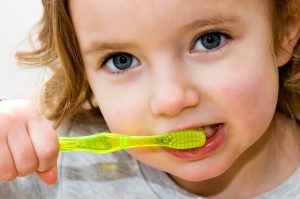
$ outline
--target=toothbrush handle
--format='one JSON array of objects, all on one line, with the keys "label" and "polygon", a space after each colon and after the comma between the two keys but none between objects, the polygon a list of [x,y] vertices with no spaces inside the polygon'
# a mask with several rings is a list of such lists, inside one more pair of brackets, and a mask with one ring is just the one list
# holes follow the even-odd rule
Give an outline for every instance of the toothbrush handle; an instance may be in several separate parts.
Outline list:
[{"label": "toothbrush handle", "polygon": [[107,153],[121,149],[120,146],[119,142],[122,135],[103,132],[104,133],[100,133],[87,136],[69,137],[59,137],[59,141],[60,149],[61,152],[74,151],[81,151],[97,153]]},{"label": "toothbrush handle", "polygon": [[160,136],[129,136],[118,134],[107,133],[103,132],[105,133],[100,133],[92,135],[87,136],[75,137],[59,137],[60,150],[61,152],[74,151],[81,151],[97,153],[107,153],[129,148],[141,147],[150,146],[164,146],[163,138]]}]

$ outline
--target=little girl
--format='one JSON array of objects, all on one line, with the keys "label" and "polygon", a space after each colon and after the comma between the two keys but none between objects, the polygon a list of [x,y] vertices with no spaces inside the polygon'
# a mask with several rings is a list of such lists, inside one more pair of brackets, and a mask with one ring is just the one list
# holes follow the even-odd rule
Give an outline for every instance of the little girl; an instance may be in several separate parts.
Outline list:
[{"label": "little girl", "polygon": [[[18,53],[17,57],[24,63],[50,68],[53,74],[45,86],[42,103],[42,115],[30,102],[14,100],[0,101],[0,182],[0,198],[71,198],[179,198],[300,198],[300,129],[298,115],[300,111],[300,0],[226,0],[220,1],[208,0],[155,0],[151,1],[113,0],[43,0],[44,14],[39,24],[39,47],[31,52]],[[205,146],[186,150],[176,150],[159,147],[139,148],[103,155],[83,153],[65,153],[59,155],[57,168],[58,147],[57,135],[76,136],[105,131],[130,135],[157,135],[176,130],[189,129],[203,127],[207,140]],[[44,183],[54,186],[47,186],[36,179],[41,179]],[[39,176],[28,175],[34,172]],[[54,128],[47,119],[52,120]]]}]

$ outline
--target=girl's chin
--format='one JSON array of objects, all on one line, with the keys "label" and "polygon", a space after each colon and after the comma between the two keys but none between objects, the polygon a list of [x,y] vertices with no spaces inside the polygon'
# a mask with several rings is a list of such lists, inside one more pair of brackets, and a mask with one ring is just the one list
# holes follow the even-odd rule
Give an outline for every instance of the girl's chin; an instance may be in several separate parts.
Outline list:
[{"label": "girl's chin", "polygon": [[214,158],[214,160],[205,161],[202,163],[198,162],[189,162],[184,164],[186,165],[181,165],[181,167],[177,167],[176,170],[170,171],[169,174],[172,178],[179,180],[188,182],[199,182],[219,177],[226,173],[233,164],[235,160],[229,160],[224,157],[220,158]]}]

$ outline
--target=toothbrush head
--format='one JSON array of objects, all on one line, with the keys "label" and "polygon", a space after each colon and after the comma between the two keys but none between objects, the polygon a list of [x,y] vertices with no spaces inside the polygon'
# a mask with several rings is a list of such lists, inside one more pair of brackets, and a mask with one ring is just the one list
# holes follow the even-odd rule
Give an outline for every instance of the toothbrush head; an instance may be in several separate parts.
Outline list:
[{"label": "toothbrush head", "polygon": [[189,130],[174,131],[170,133],[164,134],[160,136],[156,139],[157,144],[163,145],[171,148],[180,149],[186,149],[191,148],[200,147],[204,145],[206,141],[206,137],[204,132],[203,129],[187,129]]}]

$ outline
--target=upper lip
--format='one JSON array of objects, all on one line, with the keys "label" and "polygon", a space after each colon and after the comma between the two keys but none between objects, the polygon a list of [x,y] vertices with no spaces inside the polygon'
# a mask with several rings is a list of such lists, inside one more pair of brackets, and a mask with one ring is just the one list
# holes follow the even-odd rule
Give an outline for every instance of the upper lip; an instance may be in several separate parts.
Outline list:
[{"label": "upper lip", "polygon": [[179,127],[171,129],[171,130],[166,131],[164,132],[169,132],[178,131],[191,129],[200,128],[207,126],[217,124],[221,124],[219,123],[203,123],[201,124],[197,124],[187,125],[183,125]]}]

